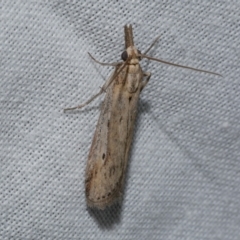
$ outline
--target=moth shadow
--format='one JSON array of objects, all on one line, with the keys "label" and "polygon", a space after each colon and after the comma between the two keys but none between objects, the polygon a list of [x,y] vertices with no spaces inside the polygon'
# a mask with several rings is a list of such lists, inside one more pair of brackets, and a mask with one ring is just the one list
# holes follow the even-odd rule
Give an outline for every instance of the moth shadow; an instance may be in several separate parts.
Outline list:
[{"label": "moth shadow", "polygon": [[144,100],[140,98],[139,100],[138,109],[138,113],[136,121],[138,121],[138,120],[141,116],[143,113],[147,113],[150,112],[151,107],[152,107],[149,101],[148,100]]},{"label": "moth shadow", "polygon": [[113,225],[116,224],[120,222],[121,218],[121,212],[122,207],[121,204],[117,203],[109,207],[105,208],[107,209],[101,210],[90,208],[88,206],[87,210],[90,216],[92,216],[96,221],[100,228],[105,229],[111,229],[115,226]]}]

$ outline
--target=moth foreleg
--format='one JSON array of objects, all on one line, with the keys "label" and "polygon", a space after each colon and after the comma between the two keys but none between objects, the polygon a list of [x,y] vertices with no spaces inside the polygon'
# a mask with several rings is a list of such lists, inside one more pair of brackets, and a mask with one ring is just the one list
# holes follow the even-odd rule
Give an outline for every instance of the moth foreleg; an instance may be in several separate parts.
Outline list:
[{"label": "moth foreleg", "polygon": [[65,107],[64,112],[67,111],[72,110],[79,109],[85,106],[91,102],[100,95],[105,92],[104,88],[102,87],[100,91],[89,99],[89,100],[82,104],[75,107],[66,108]]}]

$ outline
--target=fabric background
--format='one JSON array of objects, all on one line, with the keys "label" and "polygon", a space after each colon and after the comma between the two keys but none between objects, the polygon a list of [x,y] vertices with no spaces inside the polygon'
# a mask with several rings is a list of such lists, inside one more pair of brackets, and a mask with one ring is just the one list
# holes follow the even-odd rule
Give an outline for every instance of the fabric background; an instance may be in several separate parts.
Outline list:
[{"label": "fabric background", "polygon": [[[2,0],[1,5],[0,44],[1,54],[0,75],[1,127],[0,140],[1,156],[0,193],[0,239],[168,239],[236,239],[240,239],[240,124],[240,85],[239,80],[240,70],[240,1],[140,1],[66,1],[20,0],[12,1]],[[149,55],[177,63],[221,73],[223,77],[215,76],[144,60],[141,65],[145,71],[151,71],[152,75],[149,83],[143,91],[139,103],[139,111],[131,153],[123,203],[103,211],[90,210],[86,207],[84,192],[84,173],[88,153],[99,113],[102,96],[80,111],[63,113],[63,108],[79,105],[98,91],[110,74],[112,68],[99,66],[88,57],[87,52],[91,52],[99,61],[108,62],[119,61],[124,45],[123,25],[133,23],[135,45],[144,52],[157,36],[162,36]]]}]

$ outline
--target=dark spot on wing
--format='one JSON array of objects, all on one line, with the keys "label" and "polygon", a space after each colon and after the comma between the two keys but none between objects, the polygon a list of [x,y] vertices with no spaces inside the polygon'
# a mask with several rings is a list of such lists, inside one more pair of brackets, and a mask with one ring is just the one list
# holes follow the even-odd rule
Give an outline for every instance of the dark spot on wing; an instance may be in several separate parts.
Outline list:
[{"label": "dark spot on wing", "polygon": [[86,196],[89,196],[90,188],[93,177],[93,172],[91,171],[88,175],[85,181],[85,190]]},{"label": "dark spot on wing", "polygon": [[87,198],[89,195],[91,183],[93,176],[92,171],[91,174],[90,173],[85,181],[85,191]]},{"label": "dark spot on wing", "polygon": [[103,153],[102,158],[104,161],[105,157],[105,153]]},{"label": "dark spot on wing", "polygon": [[129,103],[132,99],[132,97],[129,97]]},{"label": "dark spot on wing", "polygon": [[119,120],[120,124],[122,120],[122,115]]},{"label": "dark spot on wing", "polygon": [[91,181],[93,177],[92,170],[90,174],[88,174],[88,176],[85,181],[85,183],[87,183]]},{"label": "dark spot on wing", "polygon": [[107,126],[109,129],[110,123],[110,121],[108,120]]}]

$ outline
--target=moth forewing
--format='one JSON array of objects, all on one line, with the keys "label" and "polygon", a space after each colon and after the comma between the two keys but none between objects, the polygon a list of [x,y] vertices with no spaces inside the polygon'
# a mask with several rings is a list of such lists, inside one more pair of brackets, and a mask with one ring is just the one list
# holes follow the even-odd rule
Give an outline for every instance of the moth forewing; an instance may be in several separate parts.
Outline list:
[{"label": "moth forewing", "polygon": [[[107,89],[105,98],[102,107],[101,112],[95,132],[90,151],[86,171],[86,197],[88,206],[103,209],[121,198],[123,192],[123,188],[129,152],[132,139],[137,111],[137,105],[140,93],[142,89],[147,83],[143,80],[144,74],[139,64],[139,60],[137,57],[137,49],[133,46],[129,46],[127,49],[128,58],[131,57],[129,62],[113,80]],[[127,26],[125,28],[125,34],[129,30]],[[115,69],[115,73],[121,67],[120,66]],[[147,82],[151,76],[147,74]],[[133,43],[133,39],[129,42]]]}]

